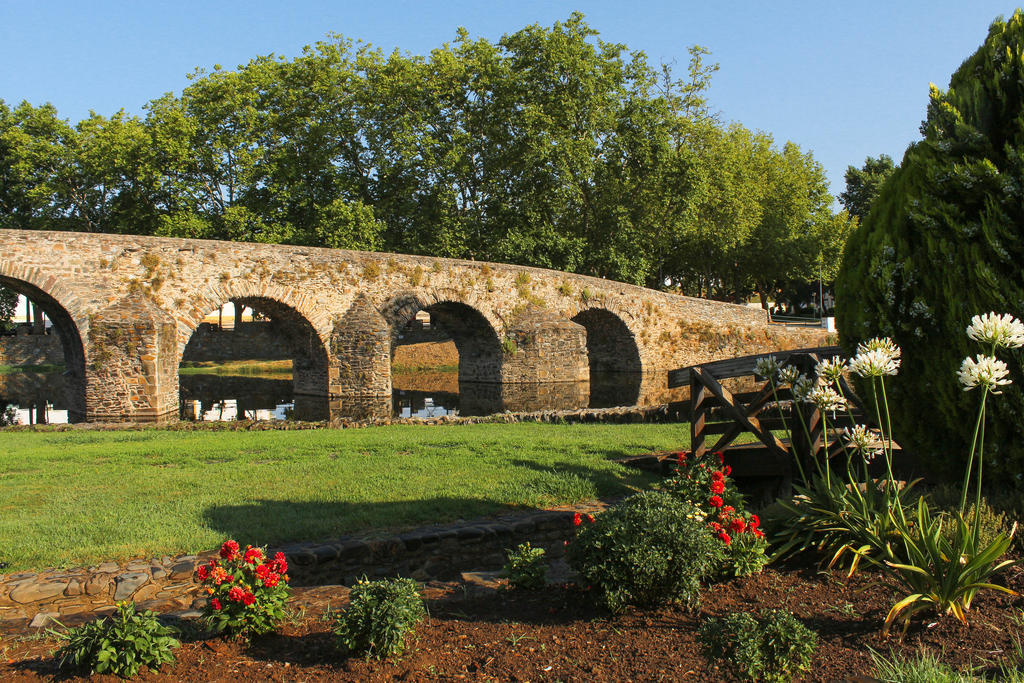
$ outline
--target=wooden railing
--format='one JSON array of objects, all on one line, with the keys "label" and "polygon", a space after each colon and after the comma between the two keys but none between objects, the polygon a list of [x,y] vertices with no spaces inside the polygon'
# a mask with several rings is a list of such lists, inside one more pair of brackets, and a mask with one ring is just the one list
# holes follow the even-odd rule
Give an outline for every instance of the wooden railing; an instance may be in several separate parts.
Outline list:
[{"label": "wooden railing", "polygon": [[[788,472],[795,453],[800,458],[821,457],[825,444],[824,418],[816,406],[794,401],[789,386],[775,388],[764,378],[756,378],[754,368],[759,359],[774,356],[781,366],[792,365],[813,378],[816,365],[822,360],[842,356],[839,347],[830,346],[747,356],[702,364],[669,372],[669,388],[690,385],[691,417],[691,449],[697,457],[709,452],[724,452],[742,476],[781,474]],[[845,451],[843,444],[834,431],[856,424],[870,423],[860,400],[845,379],[839,384],[850,406],[845,410],[829,413],[827,422],[830,429],[827,458],[831,458]],[[754,377],[755,390],[735,393],[722,384],[724,380]],[[746,432],[757,438],[755,443],[734,444],[735,439]],[[775,434],[781,430],[787,430],[792,438],[780,438]]]}]

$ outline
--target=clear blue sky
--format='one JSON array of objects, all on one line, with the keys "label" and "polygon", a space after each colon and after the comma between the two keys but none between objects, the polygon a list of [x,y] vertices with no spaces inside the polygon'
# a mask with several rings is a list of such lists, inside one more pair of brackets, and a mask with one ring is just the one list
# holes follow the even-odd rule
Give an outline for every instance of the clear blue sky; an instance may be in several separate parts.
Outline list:
[{"label": "clear blue sky", "polygon": [[706,45],[720,67],[708,98],[723,119],[772,133],[778,143],[789,139],[812,151],[828,172],[834,194],[843,190],[843,174],[848,164],[861,165],[866,156],[887,153],[899,161],[908,143],[916,139],[926,106],[929,81],[945,88],[952,72],[981,44],[991,21],[999,14],[1010,15],[1016,6],[984,0],[863,0],[859,2],[747,2],[739,0],[476,1],[416,2],[409,0],[291,0],[231,2],[206,1],[0,0],[0,97],[11,106],[25,99],[35,104],[51,102],[74,123],[93,110],[107,116],[121,108],[139,114],[146,102],[168,91],[180,92],[194,67],[237,66],[260,54],[294,55],[332,31],[385,48],[421,54],[454,38],[457,26],[465,26],[472,35],[494,40],[535,22],[547,27],[579,9],[604,40],[644,51],[653,63],[674,61],[683,69],[689,45]]}]

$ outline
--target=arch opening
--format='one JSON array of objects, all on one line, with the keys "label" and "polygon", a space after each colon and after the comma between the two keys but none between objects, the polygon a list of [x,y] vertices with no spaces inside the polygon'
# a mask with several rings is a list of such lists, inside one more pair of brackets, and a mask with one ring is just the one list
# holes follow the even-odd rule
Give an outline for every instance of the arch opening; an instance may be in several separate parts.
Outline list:
[{"label": "arch opening", "polygon": [[0,422],[20,423],[81,422],[86,418],[85,356],[83,342],[77,325],[68,310],[50,294],[29,282],[0,275],[0,287],[18,295],[18,303],[11,321],[3,321],[0,340],[0,365],[19,366],[35,371],[0,374]]},{"label": "arch opening", "polygon": [[503,354],[501,342],[492,325],[480,311],[462,302],[446,300],[427,305],[413,296],[395,301],[385,315],[392,326],[392,379],[394,390],[394,413],[398,416],[417,416],[429,417],[456,411],[464,415],[480,415],[500,412],[503,408],[501,387]]},{"label": "arch opening", "polygon": [[288,305],[267,297],[242,297],[232,299],[211,310],[193,332],[182,352],[179,367],[180,398],[179,408],[180,418],[187,420],[297,419],[312,420],[327,419],[329,362],[326,348],[317,332],[302,314]]},{"label": "arch opening", "polygon": [[642,366],[639,350],[633,333],[620,317],[606,309],[592,308],[579,313],[570,320],[586,328],[586,341],[590,370],[590,407],[596,408],[636,404],[639,398],[642,379]]}]

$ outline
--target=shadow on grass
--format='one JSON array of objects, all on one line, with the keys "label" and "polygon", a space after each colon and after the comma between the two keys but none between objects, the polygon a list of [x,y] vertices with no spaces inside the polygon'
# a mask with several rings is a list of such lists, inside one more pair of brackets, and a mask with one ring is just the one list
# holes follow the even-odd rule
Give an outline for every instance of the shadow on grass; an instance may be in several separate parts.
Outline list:
[{"label": "shadow on grass", "polygon": [[418,527],[449,523],[462,519],[471,519],[530,510],[531,506],[504,504],[481,499],[449,497],[441,497],[423,500],[378,502],[323,502],[276,500],[258,500],[247,504],[211,506],[202,512],[206,524],[228,538],[255,545],[329,540],[340,536],[391,533]]}]

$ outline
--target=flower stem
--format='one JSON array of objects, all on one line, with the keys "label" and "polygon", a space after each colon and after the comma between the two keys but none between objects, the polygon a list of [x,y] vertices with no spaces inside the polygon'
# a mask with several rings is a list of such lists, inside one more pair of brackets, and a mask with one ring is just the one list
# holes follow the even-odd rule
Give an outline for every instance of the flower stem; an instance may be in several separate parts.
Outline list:
[{"label": "flower stem", "polygon": [[985,414],[988,391],[987,388],[982,395],[982,400],[980,405],[972,438],[972,442],[965,471],[960,507],[960,513],[962,517],[966,512],[966,503],[974,457],[978,446],[978,440]]}]

